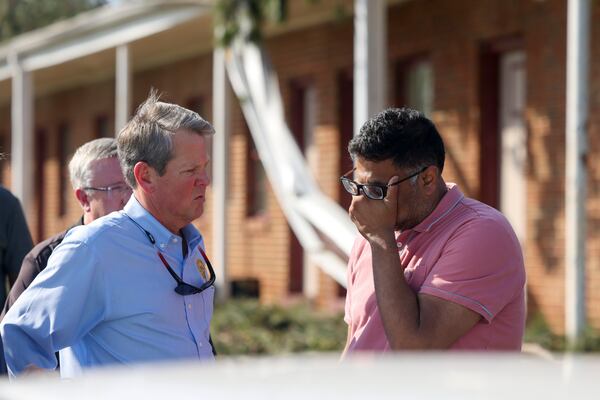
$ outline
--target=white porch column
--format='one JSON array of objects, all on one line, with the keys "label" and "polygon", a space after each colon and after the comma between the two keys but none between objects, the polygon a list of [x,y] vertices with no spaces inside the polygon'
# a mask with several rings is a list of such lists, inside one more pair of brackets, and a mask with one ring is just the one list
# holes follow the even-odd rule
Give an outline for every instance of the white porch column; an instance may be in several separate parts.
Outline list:
[{"label": "white porch column", "polygon": [[356,135],[366,120],[375,114],[383,110],[387,103],[386,75],[387,71],[387,12],[385,0],[355,0],[354,39],[354,134]]},{"label": "white porch column", "polygon": [[587,170],[586,166],[587,144],[588,100],[590,31],[590,0],[569,0],[568,5],[567,48],[567,88],[566,111],[566,164],[565,199],[566,203],[565,220],[566,227],[565,286],[565,327],[568,343],[572,346],[580,342],[586,322],[585,300],[586,216],[586,191]]},{"label": "white porch column", "polygon": [[31,213],[33,204],[33,182],[34,146],[33,134],[34,118],[34,105],[32,73],[25,71],[20,63],[17,55],[13,54],[9,58],[12,71],[12,88],[11,119],[12,129],[11,138],[12,142],[10,155],[11,163],[11,190],[15,196],[19,198],[26,213]]},{"label": "white porch column", "polygon": [[116,85],[115,90],[115,137],[119,132],[129,119],[131,108],[131,74],[130,53],[128,45],[121,45],[116,48],[116,68],[115,81]]},{"label": "white porch column", "polygon": [[227,277],[226,257],[227,243],[227,215],[229,151],[228,147],[230,131],[229,119],[230,113],[230,94],[228,89],[225,62],[225,50],[221,48],[216,48],[213,53],[213,123],[216,133],[213,139],[212,157],[213,223],[213,255],[215,272],[217,276],[216,284],[218,289],[217,294],[220,299],[228,298],[229,294],[229,283]]}]

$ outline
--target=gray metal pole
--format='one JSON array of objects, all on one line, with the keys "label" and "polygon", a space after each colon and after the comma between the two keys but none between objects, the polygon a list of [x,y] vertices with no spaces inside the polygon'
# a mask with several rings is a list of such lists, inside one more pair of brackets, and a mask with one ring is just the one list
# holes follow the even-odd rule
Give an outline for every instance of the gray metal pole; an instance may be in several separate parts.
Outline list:
[{"label": "gray metal pole", "polygon": [[216,284],[218,289],[217,294],[220,300],[229,297],[229,283],[227,277],[227,259],[226,255],[227,243],[227,213],[228,183],[228,157],[229,153],[228,149],[230,130],[229,122],[230,112],[230,95],[228,90],[225,63],[225,50],[219,47],[213,51],[213,122],[216,133],[213,139],[212,157],[213,225],[213,255],[217,279]]},{"label": "gray metal pole", "polygon": [[117,136],[120,131],[125,125],[129,119],[131,107],[131,85],[131,67],[129,45],[121,45],[116,48],[115,100],[115,136]]},{"label": "gray metal pole", "polygon": [[386,105],[387,93],[386,79],[387,71],[387,4],[386,0],[355,0],[354,39],[354,134],[356,135],[366,120],[383,109]]},{"label": "gray metal pole", "polygon": [[33,188],[34,142],[33,137],[34,115],[33,85],[31,73],[24,70],[16,54],[10,54],[9,61],[12,71],[11,119],[11,177],[11,190],[21,202],[26,213],[31,213],[33,204]]},{"label": "gray metal pole", "polygon": [[585,303],[585,271],[586,215],[585,211],[587,174],[586,167],[587,141],[589,64],[590,30],[590,0],[568,0],[567,52],[567,88],[566,111],[566,172],[565,191],[566,197],[565,226],[566,245],[565,264],[565,327],[568,343],[572,348],[580,343],[586,322]]}]

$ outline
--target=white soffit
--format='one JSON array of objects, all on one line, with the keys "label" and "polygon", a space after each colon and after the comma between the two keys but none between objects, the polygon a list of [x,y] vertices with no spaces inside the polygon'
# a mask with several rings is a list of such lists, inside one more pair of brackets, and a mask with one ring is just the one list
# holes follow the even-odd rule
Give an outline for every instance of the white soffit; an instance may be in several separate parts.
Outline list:
[{"label": "white soffit", "polygon": [[18,36],[0,49],[0,81],[11,77],[11,69],[7,61],[10,54],[18,54],[18,59],[25,70],[32,71],[57,65],[138,40],[161,32],[193,19],[211,10],[211,2],[185,2],[162,1],[138,4],[126,4],[118,6],[108,6],[81,14],[71,19],[59,22],[36,31]]}]

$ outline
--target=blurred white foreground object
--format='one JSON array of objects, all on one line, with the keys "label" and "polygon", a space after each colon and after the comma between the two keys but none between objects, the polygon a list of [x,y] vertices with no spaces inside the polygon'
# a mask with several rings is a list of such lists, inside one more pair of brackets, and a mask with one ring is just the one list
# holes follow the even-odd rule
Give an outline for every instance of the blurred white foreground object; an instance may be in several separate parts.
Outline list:
[{"label": "blurred white foreground object", "polygon": [[370,356],[351,359],[339,364],[337,355],[292,356],[284,358],[225,358],[213,364],[199,363],[161,364],[90,371],[76,380],[64,382],[53,376],[29,376],[12,383],[5,381],[0,384],[0,398],[15,399],[135,399],[156,400],[173,399],[310,399],[478,399],[600,399],[600,356],[562,356],[551,359],[525,354],[455,353],[404,353],[383,357]]}]

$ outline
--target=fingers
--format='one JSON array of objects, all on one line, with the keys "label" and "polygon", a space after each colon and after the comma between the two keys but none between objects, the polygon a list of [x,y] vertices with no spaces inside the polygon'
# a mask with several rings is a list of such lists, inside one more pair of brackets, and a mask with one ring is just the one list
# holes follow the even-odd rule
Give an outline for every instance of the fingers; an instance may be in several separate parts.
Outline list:
[{"label": "fingers", "polygon": [[352,200],[351,204],[349,208],[349,215],[353,223],[360,229],[364,224],[369,212],[368,205],[368,199],[364,196],[354,196]]},{"label": "fingers", "polygon": [[386,198],[383,200],[388,203],[395,204],[397,203],[398,189],[398,185],[396,184],[399,180],[399,176],[392,176],[388,182],[388,186]]}]

